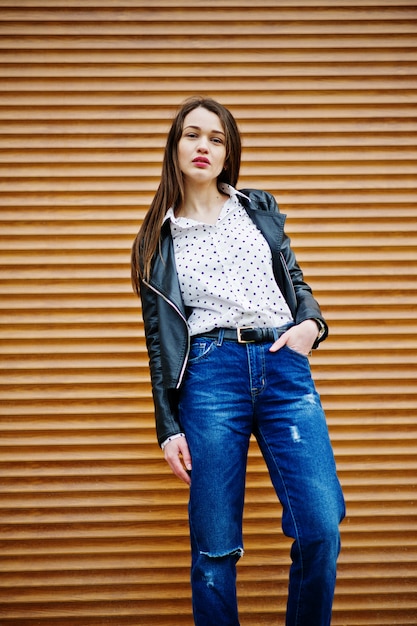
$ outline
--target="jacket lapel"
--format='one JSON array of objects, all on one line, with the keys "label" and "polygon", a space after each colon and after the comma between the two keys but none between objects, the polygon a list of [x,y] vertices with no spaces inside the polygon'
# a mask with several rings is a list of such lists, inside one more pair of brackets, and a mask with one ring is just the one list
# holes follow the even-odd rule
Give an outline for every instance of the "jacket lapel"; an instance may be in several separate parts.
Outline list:
[{"label": "jacket lapel", "polygon": [[270,246],[273,256],[276,260],[279,256],[284,232],[284,226],[286,218],[284,214],[269,210],[266,208],[264,209],[257,205],[256,198],[253,198],[251,202],[241,197],[240,200],[251,219],[260,230]]},{"label": "jacket lapel", "polygon": [[173,302],[185,318],[186,314],[177,273],[176,266],[173,242],[170,232],[169,221],[167,220],[163,226],[161,232],[161,248],[155,255],[151,274],[150,285],[156,289],[167,299]]}]

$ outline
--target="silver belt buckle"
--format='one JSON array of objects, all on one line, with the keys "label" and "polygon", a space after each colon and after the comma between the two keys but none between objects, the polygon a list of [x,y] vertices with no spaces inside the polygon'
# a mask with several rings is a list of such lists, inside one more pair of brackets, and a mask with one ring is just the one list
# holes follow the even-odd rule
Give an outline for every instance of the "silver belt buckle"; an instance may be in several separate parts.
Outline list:
[{"label": "silver belt buckle", "polygon": [[254,340],[246,340],[242,339],[241,335],[241,331],[246,330],[254,330],[255,327],[251,326],[245,326],[241,327],[238,327],[237,330],[237,339],[238,343],[243,344],[249,343],[253,343],[256,341]]}]

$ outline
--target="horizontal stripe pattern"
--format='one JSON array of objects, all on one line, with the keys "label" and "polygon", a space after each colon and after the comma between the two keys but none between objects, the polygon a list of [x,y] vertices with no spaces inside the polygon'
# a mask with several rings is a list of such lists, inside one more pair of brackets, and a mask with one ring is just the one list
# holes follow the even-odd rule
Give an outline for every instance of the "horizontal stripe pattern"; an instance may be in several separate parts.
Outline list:
[{"label": "horizontal stripe pattern", "polygon": [[[129,0],[22,0],[16,5],[0,0],[0,341],[1,393],[0,488],[0,616],[4,626],[114,626],[191,624],[186,490],[170,473],[155,442],[153,410],[140,305],[129,283],[129,248],[158,184],[166,134],[176,107],[187,96],[198,92],[216,97],[235,113],[244,141],[240,187],[262,188],[274,193],[287,219],[287,229],[299,260],[330,325],[330,337],[312,357],[312,367],[324,405],[347,503],[333,626],[414,625],[417,612],[417,512],[415,501],[417,460],[416,391],[417,322],[416,189],[417,12],[414,0],[298,1],[203,0],[198,6],[185,0]],[[241,626],[274,625],[285,613],[290,541],[280,532],[280,510],[258,449],[251,445],[245,514],[245,555],[238,566]]]}]

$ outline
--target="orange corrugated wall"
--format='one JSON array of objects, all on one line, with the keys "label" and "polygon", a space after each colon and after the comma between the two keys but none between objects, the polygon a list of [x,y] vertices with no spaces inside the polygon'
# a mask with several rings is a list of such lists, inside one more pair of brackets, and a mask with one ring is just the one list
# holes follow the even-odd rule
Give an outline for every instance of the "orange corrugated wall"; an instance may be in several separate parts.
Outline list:
[{"label": "orange corrugated wall", "polygon": [[[1,343],[0,540],[0,622],[2,626],[191,626],[186,488],[170,475],[155,440],[150,388],[139,301],[132,295],[129,280],[129,247],[157,186],[165,137],[176,106],[191,93],[209,94],[231,108],[239,122],[245,141],[240,186],[260,187],[273,192],[288,218],[287,227],[300,261],[329,322],[332,335],[311,359],[326,411],[347,503],[333,626],[411,625],[417,623],[416,390],[417,318],[416,191],[417,10],[415,0],[322,1],[184,0],[96,0],[0,0],[0,337]],[[246,554],[238,566],[242,626],[283,624],[290,547],[280,530],[280,513],[262,460],[254,445],[250,456],[245,520]]]}]

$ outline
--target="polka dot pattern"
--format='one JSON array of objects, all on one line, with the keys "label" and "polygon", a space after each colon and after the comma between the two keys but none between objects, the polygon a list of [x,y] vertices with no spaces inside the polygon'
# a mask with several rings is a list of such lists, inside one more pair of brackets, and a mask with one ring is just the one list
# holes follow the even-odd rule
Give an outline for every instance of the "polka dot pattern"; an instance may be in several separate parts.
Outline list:
[{"label": "polka dot pattern", "polygon": [[232,328],[241,326],[278,327],[292,320],[291,313],[276,283],[273,273],[271,251],[268,244],[239,201],[239,192],[228,185],[222,190],[231,195],[222,208],[216,224],[212,225],[182,217],[175,217],[171,208],[167,214],[173,238],[177,271],[184,303],[191,312],[188,320],[191,336],[217,327]]}]

